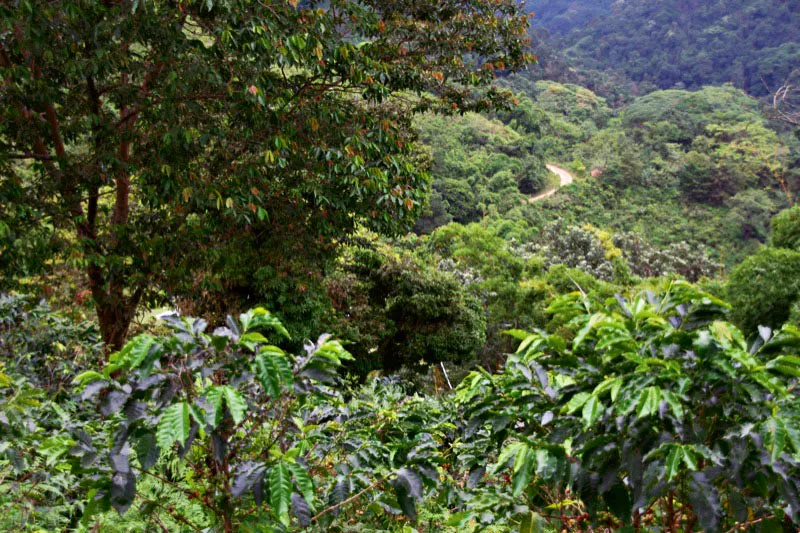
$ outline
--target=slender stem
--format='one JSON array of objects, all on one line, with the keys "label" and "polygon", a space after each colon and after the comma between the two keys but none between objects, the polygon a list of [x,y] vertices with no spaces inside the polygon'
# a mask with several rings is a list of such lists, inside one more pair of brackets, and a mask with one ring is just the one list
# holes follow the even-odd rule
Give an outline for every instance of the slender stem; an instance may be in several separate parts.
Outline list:
[{"label": "slender stem", "polygon": [[363,489],[359,492],[347,499],[335,505],[329,507],[325,509],[313,517],[309,521],[314,522],[323,516],[356,500],[369,491],[373,489],[384,481],[384,479],[379,479],[367,487]]},{"label": "slender stem", "polygon": [[767,516],[756,519],[745,521],[747,522],[740,523],[725,532],[726,533],[733,533],[739,530],[744,526],[745,527],[754,525],[770,519],[774,518],[774,515]]}]

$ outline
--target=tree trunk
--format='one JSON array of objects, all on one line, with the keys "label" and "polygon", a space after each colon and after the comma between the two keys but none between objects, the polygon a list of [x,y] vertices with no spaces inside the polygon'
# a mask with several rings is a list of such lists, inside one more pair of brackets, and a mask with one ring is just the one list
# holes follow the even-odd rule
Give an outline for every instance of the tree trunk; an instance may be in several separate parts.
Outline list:
[{"label": "tree trunk", "polygon": [[132,302],[130,298],[126,298],[121,301],[113,302],[95,303],[99,326],[103,341],[108,352],[118,351],[124,344],[130,328],[130,325],[135,315],[138,302]]}]

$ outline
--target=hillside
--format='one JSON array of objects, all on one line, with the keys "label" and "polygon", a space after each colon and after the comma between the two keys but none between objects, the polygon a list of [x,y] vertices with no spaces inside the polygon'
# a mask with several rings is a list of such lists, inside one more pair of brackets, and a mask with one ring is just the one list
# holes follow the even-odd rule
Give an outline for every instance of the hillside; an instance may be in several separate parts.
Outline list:
[{"label": "hillside", "polygon": [[772,99],[763,97],[800,63],[798,0],[373,0],[140,0],[35,2],[12,0],[0,7],[0,532],[552,533],[800,532],[800,91],[787,85]]},{"label": "hillside", "polygon": [[655,88],[675,88],[696,89],[703,86],[730,83],[754,95],[764,95],[774,90],[793,75],[797,75],[800,62],[800,10],[793,0],[716,0],[712,1],[682,0],[678,2],[663,0],[640,2],[577,0],[529,0],[526,7],[536,14],[536,25],[545,28],[555,36],[555,46],[580,68],[617,71],[632,81],[634,92],[646,92]]}]

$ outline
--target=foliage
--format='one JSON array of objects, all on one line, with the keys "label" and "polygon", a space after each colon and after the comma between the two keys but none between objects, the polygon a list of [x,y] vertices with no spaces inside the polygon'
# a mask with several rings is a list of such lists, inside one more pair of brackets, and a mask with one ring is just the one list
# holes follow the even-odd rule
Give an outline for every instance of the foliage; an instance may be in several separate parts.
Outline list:
[{"label": "foliage", "polygon": [[684,241],[672,243],[664,248],[656,248],[640,236],[632,233],[622,233],[613,235],[613,242],[622,252],[633,274],[643,277],[652,278],[677,274],[685,280],[695,282],[703,278],[714,278],[723,266],[711,259],[709,250],[702,246],[693,246]]},{"label": "foliage", "polygon": [[792,307],[800,296],[800,252],[778,248],[764,248],[755,254],[747,258],[731,272],[727,292],[727,297],[734,307],[731,318],[747,334],[755,334],[759,326],[778,328],[789,319]]},{"label": "foliage", "polygon": [[410,253],[394,250],[367,241],[347,249],[340,263],[340,270],[328,278],[328,292],[340,317],[331,329],[350,343],[347,348],[356,356],[358,372],[363,375],[375,369],[391,373],[403,367],[426,369],[427,365],[448,362],[465,365],[472,361],[485,342],[486,322],[479,300],[465,289],[464,283],[452,274],[415,259]]},{"label": "foliage", "polygon": [[680,184],[690,198],[717,203],[745,189],[774,185],[781,170],[781,147],[777,135],[772,131],[760,125],[742,123],[732,127],[709,125],[706,134],[695,138],[692,144],[692,149],[684,157],[684,161],[677,173]]},{"label": "foliage", "polygon": [[[433,11],[429,3],[337,0],[330,2],[278,2],[266,9],[254,0],[168,2],[157,0],[106,2],[69,1],[46,4],[17,0],[0,6],[0,73],[4,88],[0,106],[0,198],[11,214],[0,217],[4,235],[13,220],[15,235],[43,219],[74,237],[66,253],[84,272],[91,290],[103,339],[119,349],[140,303],[154,303],[170,296],[234,293],[229,306],[234,308],[242,280],[285,276],[291,269],[311,278],[334,248],[332,242],[353,232],[358,223],[387,234],[402,231],[413,223],[426,199],[429,181],[425,166],[418,166],[411,119],[416,112],[484,110],[508,102],[508,94],[488,86],[496,71],[517,70],[531,59],[524,46],[527,19],[514,0],[441,1]],[[291,260],[301,253],[306,258],[301,266]],[[270,251],[254,256],[248,250]]]},{"label": "foliage", "polygon": [[[415,516],[415,500],[422,498],[422,489],[436,483],[435,463],[430,463],[432,434],[402,423],[405,413],[392,412],[392,430],[386,434],[378,418],[365,418],[356,399],[346,404],[338,391],[337,368],[351,357],[338,342],[325,336],[306,346],[303,355],[291,356],[270,343],[264,333],[287,334],[272,314],[257,308],[207,335],[204,321],[167,317],[174,333],[168,337],[137,336],[112,357],[102,373],[89,371],[77,377],[82,399],[96,404],[110,432],[110,454],[77,463],[69,456],[86,457],[107,444],[102,440],[69,446],[64,459],[71,462],[73,474],[80,472],[91,502],[81,519],[87,525],[96,520],[95,514],[111,506],[123,513],[138,501],[140,513],[148,509],[194,528],[180,509],[164,508],[138,491],[142,479],[152,478],[174,489],[203,511],[206,521],[224,530],[305,527],[312,523],[331,524],[342,506],[361,497],[374,500],[389,511]],[[177,472],[163,469],[164,460],[181,465]]]},{"label": "foliage", "polygon": [[[683,283],[670,283],[657,293],[639,293],[630,300],[620,298],[597,302],[580,293],[567,294],[549,306],[552,312],[571,317],[569,338],[540,332],[532,335],[514,332],[523,341],[500,375],[475,372],[460,385],[456,399],[464,407],[473,440],[501,450],[496,461],[488,469],[481,454],[468,455],[475,480],[487,476],[483,491],[493,504],[491,513],[468,512],[464,519],[491,520],[502,512],[524,517],[533,513],[565,528],[582,526],[619,528],[626,524],[638,530],[656,524],[668,530],[721,530],[756,521],[779,527],[784,519],[798,521],[798,477],[797,400],[793,385],[800,371],[797,349],[800,345],[800,331],[790,326],[779,331],[763,328],[759,339],[750,347],[735,327],[723,321],[726,304]],[[507,484],[497,484],[498,475],[506,475]]]},{"label": "foliage", "polygon": [[768,0],[689,2],[676,7],[673,1],[661,0],[642,2],[612,2],[608,0],[528,0],[526,7],[536,13],[540,24],[554,33],[565,35],[556,42],[576,64],[585,69],[609,70],[618,71],[628,78],[634,89],[644,90],[648,87],[697,89],[704,86],[732,83],[752,95],[767,95],[781,85],[795,71],[800,51],[798,45],[800,21],[797,11],[790,3]]},{"label": "foliage", "polygon": [[800,332],[791,325],[775,331],[764,327],[750,346],[735,327],[723,321],[727,305],[683,282],[669,282],[625,300],[576,291],[553,300],[548,309],[559,334],[511,332],[523,342],[498,375],[481,369],[469,374],[452,397],[411,396],[397,380],[381,378],[355,390],[345,387],[336,372],[351,357],[338,342],[325,335],[298,355],[287,354],[272,343],[287,332],[274,315],[258,308],[207,334],[205,321],[165,316],[171,332],[160,336],[145,334],[135,337],[102,368],[77,375],[75,402],[62,396],[57,403],[10,374],[2,373],[0,436],[5,487],[18,486],[17,498],[0,497],[4,529],[32,520],[49,528],[155,529],[295,530],[311,526],[324,530],[346,530],[351,527],[399,531],[410,521],[440,531],[491,526],[507,532],[532,521],[545,528],[651,526],[714,530],[743,524],[797,522],[799,417],[793,384],[800,373]]},{"label": "foliage", "polygon": [[422,116],[418,121],[421,142],[430,147],[432,161],[433,193],[429,211],[418,221],[417,229],[429,231],[445,221],[453,221],[464,224],[480,220],[491,204],[501,214],[523,203],[525,198],[544,188],[547,172],[540,154],[535,151],[533,140],[497,120],[471,113],[457,118],[434,116]]},{"label": "foliage", "polygon": [[0,360],[11,370],[25,378],[25,382],[42,389],[57,393],[69,390],[71,381],[80,369],[97,362],[102,352],[102,345],[95,325],[89,322],[75,323],[72,318],[55,313],[45,302],[36,302],[29,296],[0,293]]},{"label": "foliage", "polygon": [[771,221],[770,245],[776,248],[783,248],[800,251],[800,206],[795,206],[778,213]]},{"label": "foliage", "polygon": [[[582,140],[568,143],[567,156],[574,158],[570,166],[577,175],[576,182],[536,206],[526,214],[532,225],[541,229],[557,220],[566,225],[581,226],[588,223],[616,234],[635,233],[646,237],[648,243],[662,249],[685,242],[691,247],[707,249],[710,256],[729,267],[737,263],[767,237],[767,221],[786,205],[796,186],[790,177],[797,151],[794,141],[785,135],[778,135],[760,112],[758,102],[732,87],[708,87],[696,92],[671,90],[655,92],[638,98],[592,130]],[[550,143],[549,136],[540,141]]]}]

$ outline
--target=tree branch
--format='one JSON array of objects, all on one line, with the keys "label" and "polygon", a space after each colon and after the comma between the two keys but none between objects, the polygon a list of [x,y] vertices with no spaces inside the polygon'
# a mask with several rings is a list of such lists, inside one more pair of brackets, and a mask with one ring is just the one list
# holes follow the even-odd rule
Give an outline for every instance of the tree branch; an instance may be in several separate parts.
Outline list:
[{"label": "tree branch", "polygon": [[373,489],[380,484],[384,482],[384,479],[379,479],[367,487],[363,489],[359,492],[347,499],[337,504],[327,508],[311,518],[310,522],[314,522],[326,514],[346,505],[356,500],[369,491]]}]

